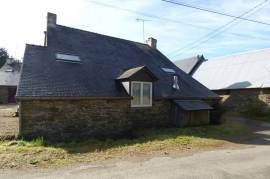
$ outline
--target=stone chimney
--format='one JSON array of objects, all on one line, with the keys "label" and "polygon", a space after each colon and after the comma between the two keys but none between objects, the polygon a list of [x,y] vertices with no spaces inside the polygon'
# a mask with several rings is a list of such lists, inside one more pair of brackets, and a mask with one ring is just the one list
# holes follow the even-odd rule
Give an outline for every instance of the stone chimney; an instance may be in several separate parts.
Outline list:
[{"label": "stone chimney", "polygon": [[146,40],[146,44],[150,46],[152,48],[156,49],[157,47],[157,40],[151,37],[150,37]]},{"label": "stone chimney", "polygon": [[47,27],[55,27],[57,23],[57,15],[49,12],[47,14]]},{"label": "stone chimney", "polygon": [[47,31],[44,31],[44,46],[48,46],[48,28],[51,27],[56,27],[57,21],[57,15],[53,13],[48,12],[47,15]]}]

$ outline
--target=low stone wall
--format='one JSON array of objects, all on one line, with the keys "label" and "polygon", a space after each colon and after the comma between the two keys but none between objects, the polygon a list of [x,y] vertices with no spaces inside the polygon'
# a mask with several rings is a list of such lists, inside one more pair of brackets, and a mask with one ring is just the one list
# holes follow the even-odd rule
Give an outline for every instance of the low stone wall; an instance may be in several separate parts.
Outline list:
[{"label": "low stone wall", "polygon": [[225,108],[226,109],[232,109],[236,111],[243,111],[248,107],[252,105],[270,106],[270,89],[235,89],[233,90],[214,91],[222,97],[222,99],[220,102],[221,107]]},{"label": "low stone wall", "polygon": [[7,104],[8,102],[8,87],[0,86],[0,104]]},{"label": "low stone wall", "polygon": [[153,107],[149,108],[130,108],[130,100],[126,99],[116,99],[112,100],[46,100],[20,101],[21,135],[26,138],[34,138],[39,136],[43,136],[50,140],[70,140],[75,137],[76,139],[91,136],[96,136],[100,137],[113,136],[137,127],[141,127],[168,126],[170,122],[169,117],[170,101],[158,100],[153,102]]}]

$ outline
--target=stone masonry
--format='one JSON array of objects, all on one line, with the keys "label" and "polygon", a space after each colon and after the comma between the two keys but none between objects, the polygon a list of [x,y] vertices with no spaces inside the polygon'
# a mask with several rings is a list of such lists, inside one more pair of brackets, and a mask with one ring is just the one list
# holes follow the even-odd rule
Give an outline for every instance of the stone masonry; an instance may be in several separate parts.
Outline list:
[{"label": "stone masonry", "polygon": [[252,105],[266,106],[270,106],[270,89],[261,89],[258,88],[254,89],[237,89],[224,91],[214,91],[222,97],[222,99],[220,102],[221,106],[227,109],[232,109],[238,111],[243,111],[248,107]]},{"label": "stone masonry", "polygon": [[98,137],[114,136],[137,127],[141,127],[168,126],[170,122],[169,123],[170,102],[163,100],[157,100],[153,102],[153,106],[150,108],[130,108],[130,99],[118,99],[104,100],[98,99],[100,100],[42,100],[20,101],[21,135],[26,138],[33,138],[41,136],[50,140],[64,140],[77,139],[91,136]]}]

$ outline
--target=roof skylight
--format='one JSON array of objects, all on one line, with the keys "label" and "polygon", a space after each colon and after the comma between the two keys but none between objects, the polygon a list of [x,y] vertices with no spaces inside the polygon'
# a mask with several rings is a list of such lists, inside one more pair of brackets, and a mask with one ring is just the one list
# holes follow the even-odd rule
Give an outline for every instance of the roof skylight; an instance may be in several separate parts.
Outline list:
[{"label": "roof skylight", "polygon": [[76,63],[80,63],[81,61],[79,56],[71,55],[64,54],[58,53],[56,53],[56,60],[64,61],[65,62]]},{"label": "roof skylight", "polygon": [[175,73],[175,70],[170,68],[162,68],[162,70],[168,73]]},{"label": "roof skylight", "polygon": [[12,68],[8,68],[4,71],[7,72],[13,72],[13,69]]}]

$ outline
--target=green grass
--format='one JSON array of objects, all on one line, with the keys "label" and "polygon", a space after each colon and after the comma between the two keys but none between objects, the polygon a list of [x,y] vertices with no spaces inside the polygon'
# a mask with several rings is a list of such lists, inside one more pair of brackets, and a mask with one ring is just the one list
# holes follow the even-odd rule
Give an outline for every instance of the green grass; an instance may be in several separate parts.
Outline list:
[{"label": "green grass", "polygon": [[243,134],[249,131],[249,127],[236,123],[228,122],[224,124],[216,126],[209,126],[186,128],[172,128],[152,129],[148,129],[136,131],[138,138],[134,139],[121,139],[115,140],[111,139],[103,140],[91,139],[79,142],[75,142],[51,144],[45,144],[44,140],[41,138],[31,141],[18,140],[8,141],[0,141],[0,168],[28,166],[42,166],[61,165],[76,162],[89,162],[98,160],[102,160],[119,156],[124,158],[130,156],[134,156],[144,154],[152,154],[156,152],[163,152],[193,149],[198,149],[218,146],[226,143],[226,139],[235,136]]}]

